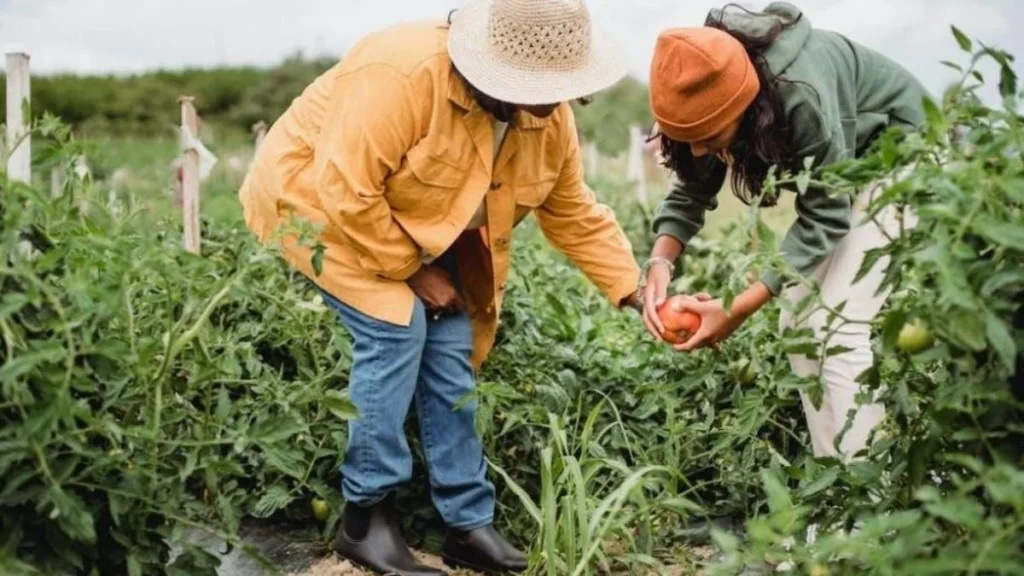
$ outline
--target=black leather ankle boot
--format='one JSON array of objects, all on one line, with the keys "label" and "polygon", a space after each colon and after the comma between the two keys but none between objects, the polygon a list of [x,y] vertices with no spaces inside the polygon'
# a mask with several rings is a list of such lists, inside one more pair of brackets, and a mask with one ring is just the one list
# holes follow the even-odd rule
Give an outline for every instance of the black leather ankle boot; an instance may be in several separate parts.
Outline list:
[{"label": "black leather ankle boot", "polygon": [[443,559],[450,566],[469,569],[490,574],[519,573],[525,571],[528,565],[526,556],[505,540],[492,526],[492,524],[472,531],[449,530],[443,548]]},{"label": "black leather ankle boot", "polygon": [[[446,572],[423,565],[416,560],[401,537],[399,525],[394,514],[394,496],[391,495],[383,501],[371,507],[357,508],[350,504],[346,505],[345,515],[335,541],[335,549],[339,555],[363,568],[382,574],[401,576],[448,576]],[[350,537],[345,527],[363,526],[365,534],[358,538]]]}]

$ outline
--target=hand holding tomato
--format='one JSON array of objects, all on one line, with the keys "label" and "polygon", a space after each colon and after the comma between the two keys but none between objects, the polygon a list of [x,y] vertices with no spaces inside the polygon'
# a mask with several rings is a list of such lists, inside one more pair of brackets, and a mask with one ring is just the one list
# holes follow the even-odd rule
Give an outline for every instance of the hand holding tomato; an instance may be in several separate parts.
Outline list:
[{"label": "hand holding tomato", "polygon": [[685,310],[683,303],[688,299],[700,301],[706,301],[710,299],[710,295],[701,293],[695,297],[680,294],[668,298],[658,310],[657,314],[664,328],[662,339],[671,344],[677,344],[685,341],[693,334],[697,332],[701,324],[701,318],[698,314]]},{"label": "hand holding tomato", "polygon": [[651,305],[649,301],[645,301],[644,318],[650,333],[659,340],[673,344],[683,341],[695,332],[700,324],[700,317],[696,314],[684,311],[681,302],[705,302],[711,300],[711,296],[705,292],[694,295],[679,294],[663,299],[662,303],[656,306]]},{"label": "hand holding tomato", "polygon": [[697,324],[698,328],[683,341],[674,344],[675,349],[681,351],[690,351],[705,346],[714,348],[734,333],[747,317],[739,314],[731,315],[724,310],[722,299],[704,301],[682,300],[676,304],[676,311],[680,314],[692,314],[698,316],[699,320]]}]

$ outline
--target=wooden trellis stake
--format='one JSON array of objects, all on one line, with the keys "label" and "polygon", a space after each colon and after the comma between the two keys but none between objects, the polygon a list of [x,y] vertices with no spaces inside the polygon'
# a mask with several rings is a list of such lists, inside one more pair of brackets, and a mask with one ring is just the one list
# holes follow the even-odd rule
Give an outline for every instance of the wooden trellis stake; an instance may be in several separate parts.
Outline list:
[{"label": "wooden trellis stake", "polygon": [[7,53],[6,58],[6,91],[7,147],[9,154],[7,164],[7,175],[12,180],[27,183],[31,182],[31,140],[29,126],[31,119],[28,113],[30,104],[30,78],[29,55],[22,53]]},{"label": "wooden trellis stake", "polygon": [[[182,203],[184,223],[184,245],[186,250],[199,254],[201,241],[199,214],[200,193],[199,170],[199,153],[193,144],[188,143],[183,147],[182,168]],[[189,96],[183,96],[178,99],[181,105],[182,121],[182,128],[189,137],[189,142],[198,139],[199,126],[193,98]]]}]

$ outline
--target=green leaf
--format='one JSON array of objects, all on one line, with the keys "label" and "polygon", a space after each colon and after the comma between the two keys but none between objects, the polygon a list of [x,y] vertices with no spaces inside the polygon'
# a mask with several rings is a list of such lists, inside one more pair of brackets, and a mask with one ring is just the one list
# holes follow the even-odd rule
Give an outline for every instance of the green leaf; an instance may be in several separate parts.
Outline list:
[{"label": "green leaf", "polygon": [[993,346],[1006,367],[1012,372],[1015,368],[1017,351],[1016,344],[1010,330],[1005,322],[991,313],[985,314],[985,324],[986,336]]},{"label": "green leaf", "polygon": [[658,502],[657,505],[662,508],[669,510],[681,516],[689,516],[689,512],[702,515],[706,513],[703,507],[689,499],[681,497],[673,497]]},{"label": "green leaf", "polygon": [[94,544],[96,540],[96,535],[93,516],[82,501],[74,494],[65,491],[58,486],[50,491],[50,497],[54,507],[50,513],[50,517],[56,519],[62,530],[71,538],[87,544]]},{"label": "green leaf", "polygon": [[231,410],[231,400],[227,388],[222,386],[219,391],[217,404],[215,414],[217,421],[222,423],[226,422]]},{"label": "green leaf", "polygon": [[880,258],[886,255],[886,250],[883,248],[872,248],[865,253],[864,258],[856,274],[852,283],[857,284],[874,268]]},{"label": "green leaf", "polygon": [[568,316],[568,312],[557,293],[553,292],[546,292],[546,299],[548,303],[555,311],[560,318],[564,318]]},{"label": "green leaf", "polygon": [[126,562],[129,576],[143,576],[143,569],[142,565],[138,559],[135,552],[129,552]]},{"label": "green leaf", "polygon": [[266,518],[287,507],[296,498],[287,488],[284,484],[278,483],[267,489],[266,493],[260,499],[254,507],[253,512],[254,516],[261,518]]},{"label": "green leaf", "polygon": [[304,479],[307,466],[303,450],[292,448],[287,445],[278,445],[271,447],[264,447],[266,464],[272,468],[300,481]]},{"label": "green leaf", "polygon": [[981,293],[983,297],[990,298],[1003,289],[1018,290],[1024,285],[1024,269],[1017,269],[1013,270],[1003,270],[996,273],[989,277],[982,286]]},{"label": "green leaf", "polygon": [[954,25],[951,25],[951,30],[957,42],[962,50],[966,52],[971,52],[972,48],[972,43],[970,39],[958,28]]},{"label": "green leaf", "polygon": [[340,419],[345,421],[357,419],[359,415],[358,409],[345,393],[340,391],[330,391],[323,397],[321,401],[333,415]]},{"label": "green leaf", "polygon": [[29,298],[25,294],[17,293],[9,293],[11,294],[6,294],[2,300],[0,300],[0,320],[5,319],[17,312],[29,302]]},{"label": "green leaf", "polygon": [[0,367],[0,383],[12,381],[31,372],[41,365],[59,362],[65,355],[65,350],[60,343],[51,341],[42,344],[40,348],[16,355]]},{"label": "green leaf", "polygon": [[740,542],[738,537],[731,533],[713,526],[710,533],[712,539],[716,546],[725,553],[733,553],[739,548]]},{"label": "green leaf", "polygon": [[953,496],[938,501],[925,503],[925,510],[931,514],[952,523],[960,525],[970,529],[980,529],[983,520],[984,508],[977,502],[963,497]]},{"label": "green leaf", "polygon": [[940,63],[955,70],[959,72],[963,72],[963,68],[959,65],[950,61],[946,60],[944,60]]},{"label": "green leaf", "polygon": [[826,358],[843,354],[856,350],[851,347],[840,345],[836,345],[830,347],[826,349],[825,356]]},{"label": "green leaf", "polygon": [[945,129],[946,121],[943,113],[934,100],[929,97],[925,97],[922,101],[927,122],[930,127],[937,131],[941,131]]},{"label": "green leaf", "polygon": [[806,498],[818,493],[832,486],[839,479],[839,468],[832,467],[827,469],[799,492],[801,496]]},{"label": "green leaf", "polygon": [[1015,96],[1017,92],[1017,75],[1013,69],[1007,64],[1004,63],[1000,69],[1000,80],[999,87],[1000,95],[1007,99]]},{"label": "green leaf", "polygon": [[314,246],[312,252],[311,261],[311,265],[315,275],[319,276],[322,274],[324,257],[326,248],[323,243],[318,240]]},{"label": "green leaf", "polygon": [[996,244],[1009,247],[1020,251],[1024,251],[1024,227],[1021,223],[1000,221],[990,216],[981,216],[973,223],[972,228],[975,232],[987,238]]},{"label": "green leaf", "polygon": [[761,472],[762,481],[764,485],[769,507],[772,512],[778,512],[792,508],[792,503],[789,493],[781,479],[780,479],[776,470],[766,469]]},{"label": "green leaf", "polygon": [[807,171],[803,171],[796,176],[796,185],[798,190],[801,195],[805,193],[810,185],[811,177],[811,173]]},{"label": "green leaf", "polygon": [[260,422],[249,431],[249,437],[254,440],[266,443],[272,443],[289,439],[296,434],[307,431],[307,424],[298,421],[292,417],[274,417]]}]

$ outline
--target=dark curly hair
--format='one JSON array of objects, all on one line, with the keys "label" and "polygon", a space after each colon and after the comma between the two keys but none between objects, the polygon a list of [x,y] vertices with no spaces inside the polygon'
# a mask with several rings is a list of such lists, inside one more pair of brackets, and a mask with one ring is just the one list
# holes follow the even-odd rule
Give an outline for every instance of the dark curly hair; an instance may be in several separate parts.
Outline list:
[{"label": "dark curly hair", "polygon": [[[764,55],[780,34],[798,21],[775,21],[762,35],[754,36],[728,28],[723,19],[727,9],[736,8],[751,14],[755,13],[735,4],[728,4],[717,16],[710,14],[705,22],[705,26],[723,30],[738,40],[744,47],[755,68],[760,84],[759,92],[741,119],[736,139],[728,151],[733,161],[731,182],[734,194],[747,205],[762,195],[764,181],[771,166],[780,165],[790,160],[790,131],[778,85],[784,81],[770,71]],[[726,171],[725,163],[717,157],[694,158],[690,144],[674,141],[662,135],[661,142],[664,165],[672,170],[682,182],[701,182],[718,176]],[[760,199],[761,206],[774,206],[778,199],[774,196]],[[757,16],[770,17],[763,13]]]}]

